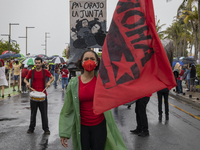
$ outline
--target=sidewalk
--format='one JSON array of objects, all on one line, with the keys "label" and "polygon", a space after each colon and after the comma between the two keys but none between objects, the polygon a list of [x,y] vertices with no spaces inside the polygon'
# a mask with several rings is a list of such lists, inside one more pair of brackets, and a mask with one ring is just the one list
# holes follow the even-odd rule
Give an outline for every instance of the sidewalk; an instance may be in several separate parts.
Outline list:
[{"label": "sidewalk", "polygon": [[200,110],[200,92],[194,92],[186,91],[187,89],[185,84],[183,82],[183,93],[179,94],[178,95],[175,91],[175,88],[171,89],[169,93],[169,95],[177,100],[184,102],[190,105],[194,108]]},{"label": "sidewalk", "polygon": [[[4,98],[2,98],[2,91],[1,89],[0,96],[0,101],[6,98],[8,98],[9,92],[9,88],[7,87],[3,87],[5,88],[4,91]],[[16,91],[13,91],[13,87],[11,85],[10,90],[10,95],[13,96],[19,94],[19,92],[17,92],[18,88],[18,86],[15,86]]]}]

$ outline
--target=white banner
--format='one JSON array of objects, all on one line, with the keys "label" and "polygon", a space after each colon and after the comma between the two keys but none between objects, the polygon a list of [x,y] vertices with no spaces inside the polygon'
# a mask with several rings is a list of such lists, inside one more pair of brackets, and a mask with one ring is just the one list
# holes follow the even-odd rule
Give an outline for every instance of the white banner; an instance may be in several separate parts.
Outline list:
[{"label": "white banner", "polygon": [[72,49],[76,49],[95,48],[101,48],[103,45],[106,35],[106,0],[71,0],[70,3],[70,45]]}]

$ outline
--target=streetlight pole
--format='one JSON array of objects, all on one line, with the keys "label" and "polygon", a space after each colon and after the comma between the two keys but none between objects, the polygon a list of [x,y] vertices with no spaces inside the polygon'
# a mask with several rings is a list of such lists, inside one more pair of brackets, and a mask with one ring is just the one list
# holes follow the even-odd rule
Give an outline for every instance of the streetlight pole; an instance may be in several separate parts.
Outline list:
[{"label": "streetlight pole", "polygon": [[9,46],[8,51],[9,49],[9,53],[10,53],[10,49],[11,35],[11,25],[19,25],[19,23],[9,23],[9,34],[1,34],[1,36],[8,36]]},{"label": "streetlight pole", "polygon": [[51,37],[46,35],[51,33],[48,32],[45,32],[45,55],[47,55],[47,38],[49,38]]},{"label": "streetlight pole", "polygon": [[9,23],[9,54],[10,52],[10,47],[11,35],[11,25],[19,25],[19,23]]},{"label": "streetlight pole", "polygon": [[28,38],[27,33],[27,29],[30,28],[36,28],[34,27],[26,27],[26,36],[24,37],[18,37],[21,38],[26,38],[26,57],[27,55],[27,40]]},{"label": "streetlight pole", "polygon": [[45,44],[40,45],[43,46],[45,46],[45,55],[47,55],[47,38],[49,38],[51,37],[46,35],[51,33],[47,32],[45,32]]}]

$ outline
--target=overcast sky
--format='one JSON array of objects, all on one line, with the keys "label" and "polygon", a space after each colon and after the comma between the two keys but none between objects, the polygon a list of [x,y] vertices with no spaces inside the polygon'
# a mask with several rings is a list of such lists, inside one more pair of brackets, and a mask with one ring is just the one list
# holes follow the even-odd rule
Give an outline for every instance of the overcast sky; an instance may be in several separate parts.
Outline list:
[{"label": "overcast sky", "polygon": [[[25,38],[17,38],[20,36],[26,36],[26,27],[36,27],[33,29],[28,29],[28,53],[35,54],[39,54],[44,53],[44,46],[40,46],[45,43],[45,32],[49,32],[50,38],[47,39],[47,54],[50,56],[55,54],[62,55],[62,51],[66,48],[67,43],[69,43],[69,37],[70,29],[69,24],[70,20],[69,15],[69,0],[0,0],[0,34],[9,34],[9,23],[18,23],[21,25],[15,26],[13,25],[11,29],[11,36],[12,40],[16,40],[20,47],[22,54],[25,54]],[[167,3],[166,0],[153,0],[154,4],[155,15],[161,20],[161,24],[167,24],[163,29],[164,29],[171,24],[176,13],[178,6],[181,4],[182,0],[173,0]],[[117,4],[118,0],[107,0],[107,28],[109,28],[113,13]],[[0,36],[0,39],[8,40],[8,37],[4,36]]]}]

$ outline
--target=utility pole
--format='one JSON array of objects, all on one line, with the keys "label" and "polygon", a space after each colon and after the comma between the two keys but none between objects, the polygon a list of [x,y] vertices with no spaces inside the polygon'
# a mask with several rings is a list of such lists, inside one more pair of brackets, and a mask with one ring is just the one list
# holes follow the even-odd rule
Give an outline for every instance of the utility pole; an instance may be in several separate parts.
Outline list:
[{"label": "utility pole", "polygon": [[43,46],[45,46],[45,55],[47,55],[47,38],[49,38],[51,37],[46,35],[51,33],[47,32],[45,32],[45,44],[40,45]]},{"label": "utility pole", "polygon": [[27,57],[27,43],[28,35],[27,37],[28,33],[27,35],[27,29],[30,28],[36,28],[34,27],[26,27],[26,36],[24,37],[18,37],[21,38],[26,38],[26,54],[25,54]]}]

